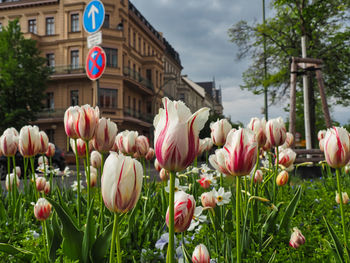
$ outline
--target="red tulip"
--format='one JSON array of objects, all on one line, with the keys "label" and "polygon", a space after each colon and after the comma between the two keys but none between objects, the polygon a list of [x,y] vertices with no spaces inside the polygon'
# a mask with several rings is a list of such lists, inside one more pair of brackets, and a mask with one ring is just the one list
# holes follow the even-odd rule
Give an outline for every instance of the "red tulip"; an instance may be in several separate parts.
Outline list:
[{"label": "red tulip", "polygon": [[265,145],[266,141],[266,120],[264,119],[260,119],[256,117],[255,117],[251,119],[249,124],[248,124],[247,128],[251,129],[254,133],[256,137],[259,147],[263,147]]},{"label": "red tulip", "polygon": [[136,139],[135,143],[136,145],[136,150],[138,154],[140,157],[144,157],[146,156],[148,152],[150,147],[149,143],[149,139],[147,137],[143,136],[138,136]]},{"label": "red tulip", "polygon": [[195,263],[210,263],[210,256],[208,251],[205,245],[203,244],[199,244],[201,245],[196,246],[194,251],[192,255],[192,262]]},{"label": "red tulip", "polygon": [[51,204],[44,198],[39,198],[39,199],[35,205],[34,208],[34,214],[36,218],[40,221],[44,221],[45,220],[50,216],[51,210]]},{"label": "red tulip", "polygon": [[78,109],[78,115],[75,124],[75,130],[80,138],[86,141],[90,140],[94,137],[96,128],[98,124],[99,118],[99,108],[97,107],[94,108],[87,104]]},{"label": "red tulip", "polygon": [[201,202],[204,208],[205,207],[215,208],[216,204],[216,199],[213,193],[213,192],[209,191],[211,192],[204,192],[201,196]]},{"label": "red tulip", "polygon": [[283,150],[282,150],[279,155],[279,164],[280,164],[287,168],[293,165],[294,162],[296,158],[296,154],[292,149],[288,148]]},{"label": "red tulip", "polygon": [[293,228],[293,234],[292,232],[289,244],[292,247],[297,249],[299,246],[304,244],[305,242],[305,238],[302,234],[300,230],[296,227]]},{"label": "red tulip", "polygon": [[36,180],[36,188],[38,192],[40,192],[44,191],[46,184],[46,179],[43,177],[37,177]]},{"label": "red tulip", "polygon": [[282,118],[280,117],[278,118],[269,120],[266,125],[266,135],[268,140],[270,141],[272,146],[277,147],[284,144],[284,143],[286,139],[286,130],[285,125]]},{"label": "red tulip", "polygon": [[39,134],[40,143],[39,154],[45,154],[48,149],[48,146],[49,142],[48,137],[44,131],[40,131]]},{"label": "red tulip", "polygon": [[79,107],[77,106],[73,106],[75,107],[70,107],[65,111],[64,118],[64,123],[65,131],[68,137],[75,139],[79,138],[79,136],[76,130],[75,131],[75,127],[78,117],[79,113]]},{"label": "red tulip", "polygon": [[36,126],[25,126],[20,130],[19,141],[19,150],[23,157],[32,157],[39,153],[41,146],[40,141],[39,128]]},{"label": "red tulip", "polygon": [[350,148],[349,150],[350,145],[349,134],[344,128],[340,127],[334,127],[327,130],[324,140],[324,152],[327,163],[333,168],[340,168],[344,166],[349,162],[350,156]]},{"label": "red tulip", "polygon": [[225,144],[226,140],[226,138],[228,134],[232,128],[232,126],[228,121],[227,119],[223,119],[219,120],[219,119],[215,122],[210,123],[211,135],[212,142],[217,146],[221,146]]},{"label": "red tulip", "polygon": [[114,144],[116,135],[117,133],[117,125],[113,122],[106,118],[102,117],[98,122],[93,140],[93,145],[96,150],[102,153],[108,153],[112,148]]},{"label": "red tulip", "polygon": [[138,136],[138,132],[134,131],[125,130],[117,135],[116,140],[117,146],[119,151],[124,154],[129,155],[133,155],[136,151],[136,139]]},{"label": "red tulip", "polygon": [[5,130],[3,134],[0,138],[0,147],[2,154],[8,157],[10,156],[14,156],[16,154],[18,147],[18,131],[13,128],[9,128]]},{"label": "red tulip", "polygon": [[[86,156],[86,145],[85,141],[81,139],[77,139],[77,153],[78,157],[83,158],[87,157]],[[76,140],[70,139],[70,144],[72,149],[74,153],[75,154],[76,154],[75,149],[75,141]],[[89,151],[91,152],[93,148],[92,146],[92,142],[90,140],[89,143]]]},{"label": "red tulip", "polygon": [[145,157],[145,159],[149,161],[153,159],[155,154],[154,149],[150,147]]},{"label": "red tulip", "polygon": [[45,196],[46,194],[47,196],[50,192],[50,182],[46,182],[44,189]]},{"label": "red tulip", "polygon": [[285,171],[280,172],[277,177],[276,179],[276,183],[278,186],[282,186],[286,184],[288,182],[289,176],[288,172],[284,170]]},{"label": "red tulip", "polygon": [[47,157],[53,157],[55,153],[55,145],[53,143],[49,143],[48,146],[48,148],[45,154],[46,154]]},{"label": "red tulip", "polygon": [[225,174],[229,174],[229,172],[227,168],[226,169],[225,156],[225,150],[223,149],[218,149],[214,152],[216,153],[209,156],[209,162],[213,167],[213,168],[221,173]]}]

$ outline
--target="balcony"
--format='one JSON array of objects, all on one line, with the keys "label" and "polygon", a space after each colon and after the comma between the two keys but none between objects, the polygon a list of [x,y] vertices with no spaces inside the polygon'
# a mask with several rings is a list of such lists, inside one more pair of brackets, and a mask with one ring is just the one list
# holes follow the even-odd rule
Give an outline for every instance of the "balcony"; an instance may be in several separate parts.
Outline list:
[{"label": "balcony", "polygon": [[87,78],[85,71],[85,66],[83,65],[62,65],[58,66],[52,67],[52,72],[51,79],[79,78]]},{"label": "balcony", "polygon": [[147,123],[153,123],[154,116],[152,114],[146,113],[142,113],[129,108],[124,108],[124,117],[132,117],[139,120],[143,121]]},{"label": "balcony", "polygon": [[64,114],[66,110],[67,109],[60,108],[52,109],[48,108],[44,108],[42,111],[37,114],[38,122],[40,122],[40,120],[46,119],[50,119],[50,121],[54,121],[61,120],[59,121],[63,120]]},{"label": "balcony", "polygon": [[153,85],[151,81],[147,79],[142,77],[138,72],[128,67],[124,67],[123,69],[123,73],[125,77],[129,78],[130,80],[134,81],[139,85],[147,89],[147,93],[149,93],[153,94],[154,89]]}]

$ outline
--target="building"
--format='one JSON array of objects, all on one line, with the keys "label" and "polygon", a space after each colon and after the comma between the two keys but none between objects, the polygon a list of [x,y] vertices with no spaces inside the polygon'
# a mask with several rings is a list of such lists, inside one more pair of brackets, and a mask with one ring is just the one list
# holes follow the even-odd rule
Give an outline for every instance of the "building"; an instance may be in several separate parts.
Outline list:
[{"label": "building", "polygon": [[192,113],[203,107],[208,106],[204,104],[206,95],[205,90],[200,86],[188,78],[187,75],[185,75],[181,77],[181,83],[178,87],[178,99],[184,102],[190,109]]},{"label": "building", "polygon": [[206,98],[206,104],[211,106],[209,106],[215,113],[219,115],[223,115],[223,109],[222,100],[221,87],[220,89],[216,89],[215,80],[214,78],[213,81],[203,82],[195,82],[204,89],[207,95]]},{"label": "building", "polygon": [[14,0],[10,1],[2,0],[0,4],[0,28],[7,25],[9,20],[18,19],[25,37],[35,39],[40,50],[47,59],[47,63],[54,71],[46,91],[47,98],[45,104],[46,105],[35,124],[46,131],[51,141],[55,143],[60,149],[66,149],[67,141],[63,126],[63,118],[65,110],[70,106],[89,104],[93,106],[99,106],[101,115],[117,123],[119,130],[129,129],[138,131],[147,136],[153,135],[153,117],[161,105],[162,89],[164,82],[164,53],[167,45],[162,36],[137,9],[132,3],[126,0],[102,0],[105,7],[105,20],[102,30],[102,44],[107,56],[106,69],[97,86],[97,82],[89,80],[86,75],[84,68],[86,57],[88,52],[87,39],[88,34],[84,31],[82,23],[83,12],[89,0]]}]

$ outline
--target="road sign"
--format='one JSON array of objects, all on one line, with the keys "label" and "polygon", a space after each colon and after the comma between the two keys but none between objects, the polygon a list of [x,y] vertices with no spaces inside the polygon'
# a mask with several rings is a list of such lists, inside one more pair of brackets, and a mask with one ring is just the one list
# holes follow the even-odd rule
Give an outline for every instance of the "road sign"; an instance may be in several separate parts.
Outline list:
[{"label": "road sign", "polygon": [[101,47],[97,46],[94,46],[94,47],[90,49],[87,56],[86,63],[85,67],[87,76],[92,80],[96,80],[100,78],[102,75],[105,69],[106,63],[106,55],[104,51]]},{"label": "road sign", "polygon": [[88,48],[92,48],[94,46],[100,45],[102,42],[102,32],[100,31],[97,32],[88,36],[87,39],[87,44]]},{"label": "road sign", "polygon": [[89,3],[84,10],[83,19],[83,26],[86,32],[91,34],[97,32],[102,26],[104,22],[105,15],[105,11],[104,6],[102,2],[98,0],[94,0],[90,2]]}]

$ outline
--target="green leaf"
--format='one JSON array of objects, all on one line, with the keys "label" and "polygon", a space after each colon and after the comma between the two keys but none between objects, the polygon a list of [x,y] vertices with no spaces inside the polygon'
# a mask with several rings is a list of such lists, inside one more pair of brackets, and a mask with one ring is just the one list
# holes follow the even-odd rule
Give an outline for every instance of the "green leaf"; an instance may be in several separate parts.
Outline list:
[{"label": "green leaf", "polygon": [[9,244],[1,243],[0,244],[0,251],[5,253],[10,254],[25,261],[30,262],[32,258],[34,255],[34,253],[30,251],[15,247]]},{"label": "green leaf", "polygon": [[280,203],[276,205],[278,206],[274,206],[273,210],[268,216],[261,230],[261,235],[262,239],[264,237],[264,233],[274,233],[276,229],[276,220],[278,215],[280,211],[279,207],[283,204],[281,203]]},{"label": "green leaf", "polygon": [[56,252],[57,250],[60,246],[62,242],[62,237],[61,232],[57,219],[57,213],[55,213],[52,218],[52,236],[51,240],[49,237],[49,253],[50,259],[53,263],[56,259]]},{"label": "green leaf", "polygon": [[62,222],[63,230],[62,229],[63,241],[63,251],[66,256],[71,259],[76,260],[81,260],[82,245],[83,237],[83,232],[78,230],[77,226],[74,223],[74,221],[71,217],[60,204],[49,198],[46,198],[52,205],[57,213],[58,216]]},{"label": "green leaf", "polygon": [[343,256],[343,247],[338,237],[331,226],[323,216],[323,218],[324,220],[329,233],[333,241],[335,248],[336,252],[335,254],[337,255],[336,260],[339,262],[345,262]]},{"label": "green leaf", "polygon": [[104,260],[104,258],[110,246],[111,239],[112,235],[113,226],[113,222],[109,224],[102,233],[96,240],[93,245],[91,252],[92,252],[91,255],[94,263],[95,262],[103,262]]},{"label": "green leaf", "polygon": [[280,229],[285,229],[286,233],[287,232],[290,222],[296,210],[296,208],[301,196],[301,187],[299,186],[293,198],[286,209],[286,210],[282,218],[280,225]]},{"label": "green leaf", "polygon": [[82,256],[83,262],[88,263],[89,261],[90,250],[92,245],[95,240],[94,241],[95,233],[95,223],[96,225],[93,215],[93,208],[94,200],[92,200],[89,210],[88,210],[86,227],[84,233],[83,241],[82,246]]}]

